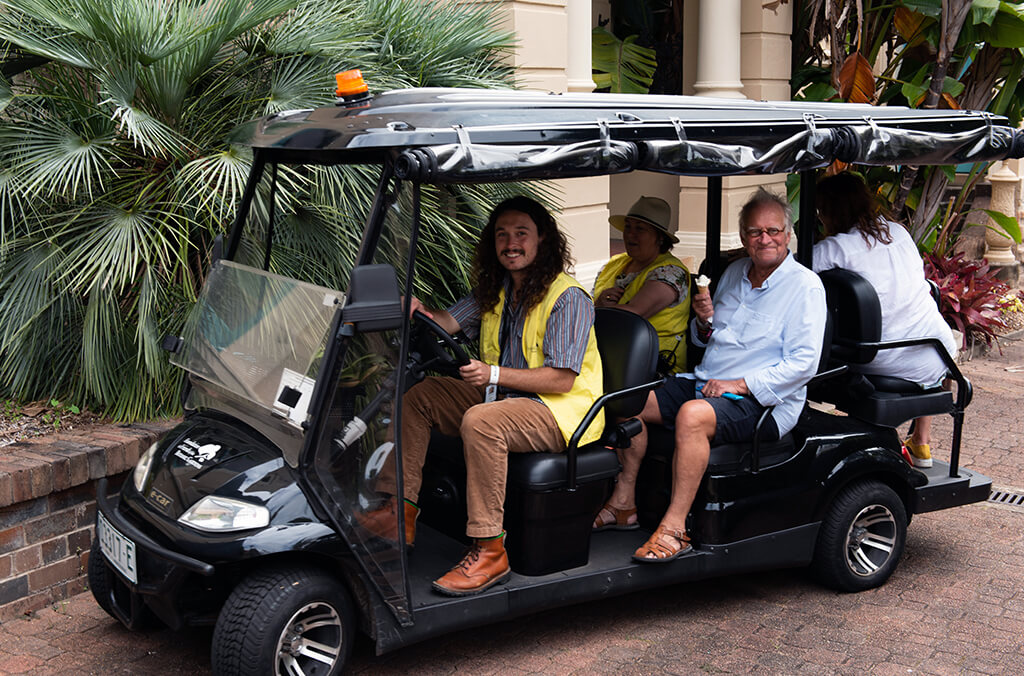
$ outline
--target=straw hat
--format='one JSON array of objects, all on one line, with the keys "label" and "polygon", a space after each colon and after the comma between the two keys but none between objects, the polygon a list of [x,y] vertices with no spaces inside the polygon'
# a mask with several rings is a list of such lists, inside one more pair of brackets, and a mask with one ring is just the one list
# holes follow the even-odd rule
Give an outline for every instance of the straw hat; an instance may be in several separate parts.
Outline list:
[{"label": "straw hat", "polygon": [[660,232],[665,234],[673,244],[680,242],[674,233],[676,229],[671,222],[671,212],[669,204],[660,198],[641,196],[631,207],[627,215],[614,215],[609,218],[609,223],[619,231],[623,231],[626,218],[633,218],[641,221],[653,227]]}]

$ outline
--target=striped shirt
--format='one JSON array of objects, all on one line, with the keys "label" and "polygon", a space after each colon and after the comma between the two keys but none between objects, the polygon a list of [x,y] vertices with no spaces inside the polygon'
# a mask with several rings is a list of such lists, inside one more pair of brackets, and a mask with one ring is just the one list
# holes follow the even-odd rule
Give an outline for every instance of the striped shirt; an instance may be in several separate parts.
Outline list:
[{"label": "striped shirt", "polygon": [[[544,366],[570,369],[578,375],[581,371],[590,331],[594,323],[595,314],[593,301],[583,288],[570,287],[557,299],[547,320],[543,342]],[[521,306],[514,308],[506,301],[503,314],[499,339],[501,353],[499,367],[525,369],[529,368],[522,348],[522,344],[526,315]],[[479,336],[481,309],[474,296],[468,295],[447,309],[469,339],[476,340]],[[505,286],[506,299],[512,296],[511,280],[506,277]],[[508,391],[506,396],[530,396],[530,394]]]}]

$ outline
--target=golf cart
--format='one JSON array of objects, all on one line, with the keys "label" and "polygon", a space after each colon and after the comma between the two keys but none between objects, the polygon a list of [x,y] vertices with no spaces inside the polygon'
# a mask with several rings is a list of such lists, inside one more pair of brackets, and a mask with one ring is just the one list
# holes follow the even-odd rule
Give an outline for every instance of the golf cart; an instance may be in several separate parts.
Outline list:
[{"label": "golf cart", "polygon": [[[691,514],[694,551],[667,565],[642,565],[629,558],[658,522],[669,492],[672,437],[654,428],[638,487],[641,529],[591,534],[591,525],[620,468],[616,452],[637,430],[629,420],[661,378],[657,370],[657,335],[645,320],[618,309],[598,310],[595,330],[604,367],[605,394],[588,413],[565,453],[514,454],[509,460],[505,522],[513,574],[507,583],[473,596],[454,598],[434,594],[429,583],[458,560],[465,543],[464,468],[458,439],[435,437],[427,458],[414,554],[406,550],[400,520],[393,538],[364,527],[360,516],[380,504],[374,480],[388,462],[402,478],[402,395],[429,371],[449,372],[468,358],[466,346],[424,316],[410,318],[408,309],[421,235],[421,186],[524,181],[613,174],[637,170],[708,177],[706,270],[718,276],[722,176],[741,174],[801,173],[803,215],[813,214],[814,172],[837,159],[859,165],[952,164],[1024,156],[1024,138],[998,118],[974,112],[653,96],[553,94],[425,88],[339,101],[338,106],[276,114],[246,125],[238,138],[253,149],[254,161],[235,223],[211,269],[190,322],[165,344],[187,376],[186,419],[145,452],[117,495],[98,488],[97,536],[89,559],[89,584],[100,606],[128,627],[214,625],[212,662],[215,673],[336,674],[345,667],[357,628],[372,638],[379,654],[446,632],[628,592],[745,571],[809,565],[833,588],[854,591],[881,585],[900,559],[911,515],[985,500],[992,481],[959,465],[960,432],[971,386],[936,341],[879,342],[877,297],[855,274],[825,278],[831,317],[813,398],[832,402],[845,416],[807,406],[796,428],[777,442],[716,445]],[[372,165],[380,179],[343,292],[268,272],[275,220],[273,198],[295,172],[328,171],[344,165]],[[955,392],[908,390],[900,382],[873,382],[871,392],[851,387],[851,366],[871,360],[877,350],[928,342],[937,346],[956,382]],[[924,471],[912,467],[894,427],[916,417],[941,413],[955,418],[951,460]],[[608,421],[602,442],[579,446],[583,428],[602,413]],[[807,264],[815,229],[811,222],[798,227],[798,258]],[[252,208],[257,190],[270,197],[270,211]],[[237,261],[263,259],[262,268]]]}]

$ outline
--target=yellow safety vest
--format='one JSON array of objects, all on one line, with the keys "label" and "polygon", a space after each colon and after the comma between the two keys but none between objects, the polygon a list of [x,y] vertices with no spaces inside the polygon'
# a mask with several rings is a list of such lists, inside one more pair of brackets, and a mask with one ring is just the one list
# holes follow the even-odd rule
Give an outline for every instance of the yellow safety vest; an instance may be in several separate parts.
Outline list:
[{"label": "yellow safety vest", "polygon": [[[541,400],[551,411],[567,443],[590,407],[603,394],[603,373],[594,330],[591,326],[581,371],[575,379],[571,390],[566,393],[537,393]],[[522,349],[529,368],[538,368],[544,365],[543,343],[547,321],[558,298],[570,287],[582,288],[571,276],[561,273],[550,285],[544,298],[527,312],[523,333]],[[504,288],[500,293],[498,302],[492,310],[482,314],[480,332],[482,360],[489,364],[498,365],[500,356],[499,332],[505,300]],[[603,432],[604,416],[603,410],[592,422],[581,438],[580,445],[598,440]]]},{"label": "yellow safety vest", "polygon": [[[686,349],[685,332],[689,322],[690,303],[685,301],[661,310],[648,319],[659,335],[659,351],[674,353],[675,357],[672,372],[682,372],[686,370]],[[679,259],[669,253],[663,253],[644,269],[627,285],[618,304],[626,304],[637,294],[647,281],[648,274],[655,268],[670,265],[680,267],[686,274],[685,280],[688,285],[689,272]],[[631,260],[628,254],[623,253],[612,257],[602,269],[595,284],[595,296],[604,290],[613,287],[616,279]]]}]

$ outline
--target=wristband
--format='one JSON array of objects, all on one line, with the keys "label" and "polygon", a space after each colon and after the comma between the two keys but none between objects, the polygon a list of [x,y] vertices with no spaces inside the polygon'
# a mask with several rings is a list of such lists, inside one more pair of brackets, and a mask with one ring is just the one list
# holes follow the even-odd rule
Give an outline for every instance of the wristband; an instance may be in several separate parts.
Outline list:
[{"label": "wristband", "polygon": [[497,385],[499,377],[499,366],[495,365],[490,365],[490,372],[489,385]]}]

